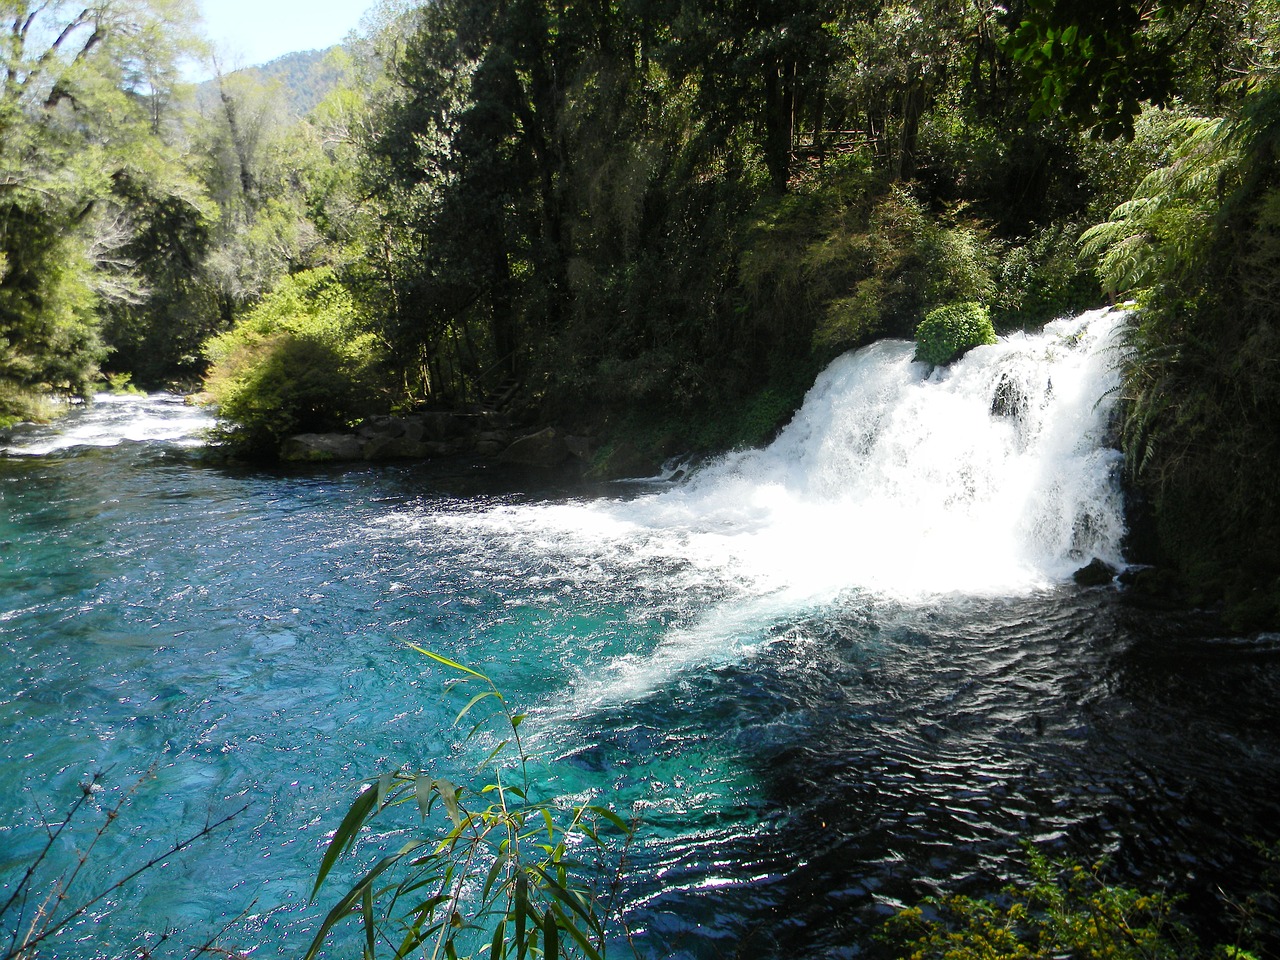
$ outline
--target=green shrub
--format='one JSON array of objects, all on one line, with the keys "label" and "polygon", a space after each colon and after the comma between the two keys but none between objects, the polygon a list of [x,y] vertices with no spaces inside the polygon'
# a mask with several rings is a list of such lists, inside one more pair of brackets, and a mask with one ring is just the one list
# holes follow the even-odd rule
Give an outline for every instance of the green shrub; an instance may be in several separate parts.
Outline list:
[{"label": "green shrub", "polygon": [[1175,914],[1176,899],[1159,893],[1149,894],[1103,882],[1100,864],[1089,868],[1070,862],[1052,862],[1028,846],[1031,879],[1008,885],[998,898],[987,900],[958,895],[926,900],[924,907],[910,907],[888,920],[883,937],[898,948],[895,955],[918,960],[1009,960],[1066,957],[1088,960],[1254,960],[1254,954],[1237,946],[1220,945],[1211,951],[1205,951]]},{"label": "green shrub", "polygon": [[0,376],[0,429],[6,429],[21,423],[48,423],[66,411],[67,404],[47,395],[11,382]]},{"label": "green shrub", "polygon": [[145,391],[135,385],[132,381],[132,374],[128,372],[103,372],[105,391],[117,395],[129,395],[134,396],[145,395]]},{"label": "green shrub", "polygon": [[211,339],[204,348],[211,365],[204,385],[225,425],[224,439],[240,454],[252,456],[275,456],[283,439],[299,433],[338,430],[379,409],[378,392],[380,353],[376,336],[366,331],[353,297],[328,268],[288,276],[254,309],[230,330]]},{"label": "green shrub", "polygon": [[1080,227],[1059,223],[1041,229],[1028,238],[1010,244],[1003,252],[996,271],[996,293],[991,305],[994,327],[1002,332],[1020,328],[1030,329],[1062,316],[1079,312],[1104,302],[1101,289],[1092,270],[1082,269],[1076,257]]},{"label": "green shrub", "polygon": [[936,366],[950,363],[974,346],[996,343],[996,337],[988,309],[975,302],[970,301],[949,304],[936,309],[927,314],[916,330],[916,359]]}]

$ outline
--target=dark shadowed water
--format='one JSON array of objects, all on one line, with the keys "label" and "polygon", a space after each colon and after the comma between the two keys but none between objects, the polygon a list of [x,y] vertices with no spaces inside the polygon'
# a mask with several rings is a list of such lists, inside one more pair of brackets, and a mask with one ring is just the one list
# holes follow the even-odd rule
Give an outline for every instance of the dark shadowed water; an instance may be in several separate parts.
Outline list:
[{"label": "dark shadowed water", "polygon": [[[855,424],[836,373],[771,451],[728,460],[686,484],[637,484],[578,490],[498,470],[416,465],[260,470],[214,464],[187,443],[200,416],[161,398],[102,404],[52,428],[11,437],[0,460],[0,876],[10,889],[87,776],[107,770],[99,809],[133,792],[89,859],[83,890],[243,805],[234,823],[107,899],[58,941],[50,956],[90,956],[124,950],[142,934],[172,928],[187,947],[247,911],[222,942],[262,957],[300,955],[324,907],[306,905],[319,855],[363,777],[403,764],[446,771],[477,759],[452,722],[460,704],[442,689],[447,676],[405,645],[414,642],[484,670],[532,714],[525,727],[550,783],[566,796],[593,796],[643,820],[628,860],[626,920],[644,957],[830,957],[867,955],[875,926],[897,906],[945,889],[987,893],[1020,867],[1022,840],[1090,859],[1108,853],[1116,879],[1182,891],[1212,936],[1219,888],[1238,900],[1257,889],[1263,867],[1250,841],[1280,841],[1280,637],[1218,637],[1194,619],[1133,610],[1116,588],[1078,589],[1063,574],[1090,554],[1119,556],[1113,461],[1088,421],[1068,441],[1053,433],[1073,390],[1069,371],[1056,365],[1020,422],[999,423],[987,397],[1019,356],[1046,353],[1040,342],[990,348],[985,387],[976,365],[928,382],[901,352],[871,360],[910,373],[897,394],[859,367]],[[951,413],[924,410],[948,391],[995,432],[941,454],[900,433]],[[92,839],[85,831],[54,846],[66,864]],[[918,405],[900,425],[892,420],[904,403]]]}]

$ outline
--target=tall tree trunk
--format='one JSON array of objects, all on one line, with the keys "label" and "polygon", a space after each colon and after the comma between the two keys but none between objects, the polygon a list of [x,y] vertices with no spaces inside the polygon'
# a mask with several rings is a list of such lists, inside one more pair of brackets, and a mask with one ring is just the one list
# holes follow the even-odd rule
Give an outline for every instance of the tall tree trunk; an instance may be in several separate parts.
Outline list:
[{"label": "tall tree trunk", "polygon": [[787,192],[790,175],[792,135],[792,114],[794,102],[794,86],[787,74],[787,64],[782,64],[768,71],[765,82],[764,129],[764,157],[773,190],[779,194]]},{"label": "tall tree trunk", "polygon": [[915,77],[909,81],[902,97],[902,117],[893,172],[894,180],[909,180],[915,174],[919,123],[925,109],[925,84],[921,78]]}]

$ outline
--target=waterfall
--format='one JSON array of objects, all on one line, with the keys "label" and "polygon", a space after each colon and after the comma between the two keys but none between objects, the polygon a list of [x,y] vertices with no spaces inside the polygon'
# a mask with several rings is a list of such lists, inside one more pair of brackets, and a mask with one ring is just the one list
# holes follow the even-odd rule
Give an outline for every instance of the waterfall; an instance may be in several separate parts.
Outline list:
[{"label": "waterfall", "polygon": [[818,379],[796,416],[769,448],[732,455],[699,474],[678,494],[691,522],[700,511],[722,525],[737,520],[760,541],[738,559],[764,576],[781,565],[791,586],[801,578],[822,591],[851,585],[906,594],[937,592],[1004,592],[1061,579],[1094,557],[1120,564],[1124,521],[1119,479],[1120,454],[1111,444],[1110,429],[1118,380],[1113,341],[1123,316],[1113,311],[1096,311],[974,349],[949,368],[931,369],[913,360],[914,344],[887,340],[837,359]]},{"label": "waterfall", "polygon": [[769,447],[731,454],[660,492],[630,500],[499,511],[510,537],[528,537],[546,531],[539,550],[554,550],[565,536],[577,551],[674,560],[701,570],[720,570],[759,594],[780,591],[821,602],[851,588],[908,598],[943,593],[1001,594],[1039,588],[1063,579],[1094,557],[1118,565],[1125,526],[1119,478],[1121,455],[1109,442],[1117,380],[1113,340],[1123,316],[1113,311],[1096,311],[973,349],[951,367],[934,369],[913,360],[913,343],[887,340],[840,357],[820,376],[792,421]]}]

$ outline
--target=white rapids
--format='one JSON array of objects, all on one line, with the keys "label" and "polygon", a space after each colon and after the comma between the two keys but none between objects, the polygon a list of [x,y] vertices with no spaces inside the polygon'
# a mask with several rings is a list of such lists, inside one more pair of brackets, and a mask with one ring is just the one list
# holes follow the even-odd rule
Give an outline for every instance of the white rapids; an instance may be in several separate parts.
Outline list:
[{"label": "white rapids", "polygon": [[86,447],[111,447],[126,443],[161,443],[181,447],[195,447],[203,445],[205,433],[214,425],[214,418],[209,409],[189,404],[180,396],[172,394],[153,394],[147,395],[99,393],[87,404],[78,405],[53,423],[46,425],[23,424],[0,436],[0,455],[21,456],[43,456]]}]

